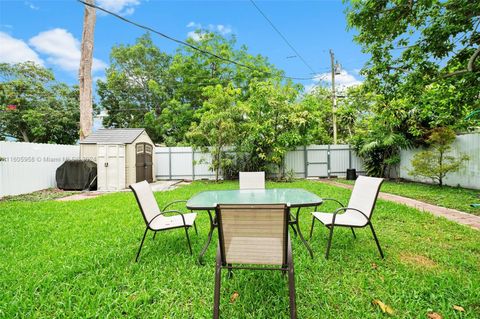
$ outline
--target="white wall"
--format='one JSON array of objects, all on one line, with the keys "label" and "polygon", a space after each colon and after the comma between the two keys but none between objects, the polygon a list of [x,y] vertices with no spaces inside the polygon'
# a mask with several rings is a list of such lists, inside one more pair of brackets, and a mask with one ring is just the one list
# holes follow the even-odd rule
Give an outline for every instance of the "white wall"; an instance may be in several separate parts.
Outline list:
[{"label": "white wall", "polygon": [[0,142],[0,156],[6,160],[0,162],[0,196],[23,194],[56,186],[55,175],[56,170],[65,160],[72,159],[79,159],[79,145],[66,145],[44,144],[13,142]]},{"label": "white wall", "polygon": [[[451,154],[458,157],[460,153],[465,153],[470,157],[469,161],[465,163],[464,167],[459,172],[448,174],[444,182],[445,185],[455,186],[459,185],[466,188],[480,189],[480,134],[474,134],[458,135],[452,145],[452,150]],[[401,150],[400,177],[406,179],[427,182],[433,182],[428,179],[416,179],[407,173],[411,168],[411,161],[414,155],[423,149],[417,149],[413,150]]]}]

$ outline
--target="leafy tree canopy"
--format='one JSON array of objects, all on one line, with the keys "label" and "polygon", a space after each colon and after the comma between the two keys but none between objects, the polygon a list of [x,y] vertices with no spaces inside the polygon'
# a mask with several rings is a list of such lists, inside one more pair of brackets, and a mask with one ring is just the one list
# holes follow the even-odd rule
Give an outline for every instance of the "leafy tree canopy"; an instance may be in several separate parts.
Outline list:
[{"label": "leafy tree canopy", "polygon": [[451,126],[462,130],[468,125],[462,120],[467,114],[480,105],[478,101],[480,89],[480,34],[479,30],[480,18],[480,5],[479,1],[463,0],[411,0],[399,1],[383,0],[347,1],[347,18],[349,26],[358,30],[355,40],[362,45],[364,52],[370,54],[370,59],[363,70],[369,89],[384,97],[383,108],[393,108],[393,114],[402,113],[402,119],[409,124],[408,133],[421,139],[432,127]]},{"label": "leafy tree canopy", "polygon": [[12,137],[25,142],[72,144],[78,140],[78,125],[79,117],[78,94],[78,87],[71,87],[63,83],[56,82],[53,73],[49,70],[31,62],[12,64],[0,63],[0,138]]},{"label": "leafy tree canopy", "polygon": [[188,47],[180,47],[174,55],[166,54],[156,47],[148,34],[141,37],[132,45],[120,45],[111,49],[111,66],[107,69],[106,80],[98,82],[98,92],[102,106],[108,111],[108,116],[103,120],[106,127],[145,127],[154,142],[175,145],[185,143],[185,137],[192,122],[199,123],[200,116],[195,115],[210,97],[205,94],[205,87],[220,85],[224,87],[231,85],[240,90],[237,100],[242,101],[248,98],[250,81],[260,81],[282,72],[270,65],[265,57],[250,55],[245,46],[237,48],[235,37],[226,38],[216,33],[198,30],[200,40],[196,41],[191,38],[187,40],[201,49],[229,59],[233,59],[250,68],[235,65],[201,53]]}]

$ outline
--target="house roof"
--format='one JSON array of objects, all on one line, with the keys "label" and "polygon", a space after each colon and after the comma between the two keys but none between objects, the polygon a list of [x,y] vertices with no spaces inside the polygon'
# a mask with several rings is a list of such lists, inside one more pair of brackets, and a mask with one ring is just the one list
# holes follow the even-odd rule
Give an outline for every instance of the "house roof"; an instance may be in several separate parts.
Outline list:
[{"label": "house roof", "polygon": [[100,143],[125,144],[129,144],[134,142],[145,130],[144,128],[121,128],[117,129],[100,129],[90,135],[80,142],[80,144],[95,144]]}]

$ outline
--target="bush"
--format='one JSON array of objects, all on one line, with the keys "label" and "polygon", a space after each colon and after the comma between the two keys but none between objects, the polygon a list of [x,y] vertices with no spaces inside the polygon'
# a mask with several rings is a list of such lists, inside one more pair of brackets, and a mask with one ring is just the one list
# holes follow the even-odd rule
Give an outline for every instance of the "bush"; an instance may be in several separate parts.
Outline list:
[{"label": "bush", "polygon": [[465,154],[460,154],[459,158],[448,154],[451,150],[451,145],[455,139],[456,136],[454,131],[449,128],[437,128],[432,131],[427,141],[430,145],[430,149],[416,153],[411,162],[413,169],[409,171],[409,174],[416,177],[423,177],[428,178],[442,186],[445,176],[449,173],[458,171],[462,167],[464,162],[469,160],[469,157]]}]

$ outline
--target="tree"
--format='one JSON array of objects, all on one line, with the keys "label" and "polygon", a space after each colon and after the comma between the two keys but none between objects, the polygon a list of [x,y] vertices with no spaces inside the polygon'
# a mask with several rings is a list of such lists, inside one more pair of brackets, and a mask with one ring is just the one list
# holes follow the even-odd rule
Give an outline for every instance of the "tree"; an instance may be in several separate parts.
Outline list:
[{"label": "tree", "polygon": [[0,137],[12,137],[27,142],[72,144],[76,142],[78,134],[79,111],[78,104],[78,87],[70,87],[65,84],[56,82],[51,71],[31,62],[12,64],[0,63]]},{"label": "tree", "polygon": [[204,91],[206,99],[203,106],[199,123],[192,123],[191,129],[187,136],[193,145],[202,149],[205,151],[209,150],[212,157],[211,168],[215,173],[215,180],[218,181],[220,174],[220,169],[224,166],[230,164],[224,162],[227,158],[222,156],[226,147],[233,145],[238,137],[237,123],[242,120],[242,114],[238,105],[238,97],[241,91],[235,88],[231,85],[224,87],[220,85],[206,87]]},{"label": "tree", "polygon": [[[85,5],[83,30],[82,37],[81,53],[79,73],[79,84],[80,124],[80,140],[82,140],[86,137],[91,134],[93,122],[93,111],[92,88],[92,77],[91,72],[93,60],[93,47],[94,31],[96,16],[96,10],[90,6]],[[93,5],[94,0],[84,0],[89,4]]]},{"label": "tree", "polygon": [[154,142],[175,145],[186,143],[185,136],[192,122],[198,123],[199,117],[195,115],[203,106],[207,98],[204,94],[205,87],[220,85],[224,87],[231,85],[240,90],[238,101],[244,101],[248,98],[250,82],[267,79],[273,74],[281,74],[262,55],[252,56],[245,46],[236,47],[236,40],[234,36],[226,38],[216,33],[198,30],[198,39],[189,38],[187,41],[205,51],[211,52],[219,56],[236,60],[250,68],[233,64],[200,52],[189,47],[181,47],[172,55],[168,55],[155,46],[148,34],[138,39],[134,45],[120,45],[111,49],[111,64],[107,71],[106,81],[98,81],[98,92],[102,105],[108,112],[108,116],[104,118],[104,125],[108,127],[145,127]]},{"label": "tree", "polygon": [[256,170],[264,170],[268,172],[280,172],[280,178],[283,174],[284,159],[287,152],[300,145],[307,145],[311,140],[311,131],[315,124],[312,117],[305,105],[297,102],[300,87],[290,82],[284,83],[273,79],[268,81],[252,82],[249,88],[249,97],[243,105],[243,110],[245,119],[241,124],[241,134],[237,140],[236,148],[239,153],[246,154],[245,162],[249,163],[250,168]]},{"label": "tree", "polygon": [[383,1],[371,0],[363,1],[353,0],[347,2],[347,18],[349,27],[357,29],[356,41],[362,45],[363,51],[371,56],[368,62],[362,71],[366,78],[366,84],[370,91],[383,96],[385,101],[383,108],[390,109],[395,102],[395,107],[402,106],[402,111],[420,116],[409,116],[408,121],[409,133],[415,139],[423,140],[431,129],[437,127],[450,126],[460,129],[465,129],[468,123],[462,120],[465,116],[479,105],[480,79],[479,75],[480,37],[479,27],[480,23],[480,5],[479,1],[463,0],[450,0],[446,1],[436,0]]},{"label": "tree", "polygon": [[164,141],[162,129],[162,121],[158,120],[164,109],[168,108],[169,102],[173,96],[173,80],[169,74],[172,57],[160,51],[153,43],[150,36],[147,34],[137,39],[134,45],[120,45],[112,48],[110,55],[111,64],[106,71],[106,81],[98,81],[98,91],[101,106],[109,113],[103,120],[103,125],[107,127],[145,127],[154,142],[159,143]]},{"label": "tree", "polygon": [[451,145],[455,139],[456,136],[454,131],[448,128],[440,128],[433,130],[428,139],[430,145],[430,149],[415,154],[411,162],[413,169],[409,171],[409,174],[418,177],[423,177],[430,178],[432,182],[436,182],[442,187],[445,176],[449,173],[458,171],[462,166],[464,162],[469,160],[469,157],[465,154],[461,154],[457,159],[455,156],[447,154],[451,151]]}]

